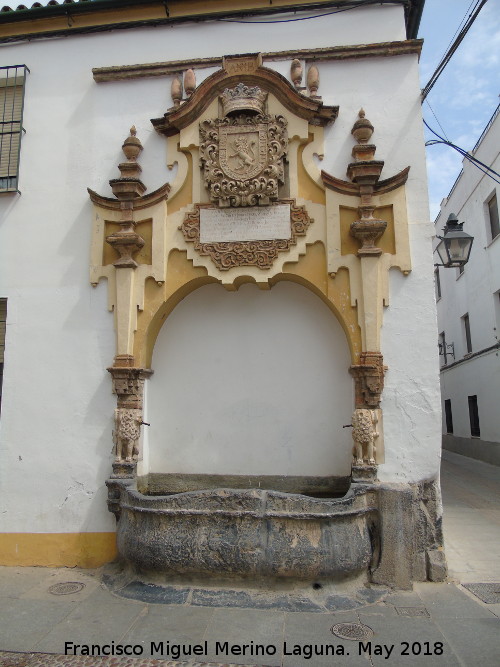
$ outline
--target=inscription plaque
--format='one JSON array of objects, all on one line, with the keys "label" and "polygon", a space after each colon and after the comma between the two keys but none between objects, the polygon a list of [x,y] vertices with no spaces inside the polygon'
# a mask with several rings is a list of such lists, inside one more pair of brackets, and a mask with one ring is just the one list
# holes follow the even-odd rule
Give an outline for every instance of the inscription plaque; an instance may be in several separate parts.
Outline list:
[{"label": "inscription plaque", "polygon": [[284,239],[289,240],[291,236],[290,204],[265,207],[255,207],[224,209],[216,209],[200,208],[200,243],[236,242]]}]

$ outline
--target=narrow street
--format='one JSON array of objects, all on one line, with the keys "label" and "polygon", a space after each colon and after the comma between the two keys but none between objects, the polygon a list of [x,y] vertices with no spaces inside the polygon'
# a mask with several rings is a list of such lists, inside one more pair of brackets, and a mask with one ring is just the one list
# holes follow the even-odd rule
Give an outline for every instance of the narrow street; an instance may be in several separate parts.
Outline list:
[{"label": "narrow street", "polygon": [[444,535],[450,578],[460,583],[489,582],[500,582],[500,467],[491,465],[447,451],[443,451],[441,474],[444,514]]}]

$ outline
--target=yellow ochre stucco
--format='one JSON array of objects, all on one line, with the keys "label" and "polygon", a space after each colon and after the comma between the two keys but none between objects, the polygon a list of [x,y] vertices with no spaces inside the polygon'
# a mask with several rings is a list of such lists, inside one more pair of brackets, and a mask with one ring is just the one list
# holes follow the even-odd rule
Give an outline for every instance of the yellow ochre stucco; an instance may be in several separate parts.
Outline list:
[{"label": "yellow ochre stucco", "polygon": [[117,554],[116,541],[116,534],[112,532],[98,532],[94,533],[4,533],[0,535],[0,566],[29,566],[94,568],[99,567],[114,560]]}]

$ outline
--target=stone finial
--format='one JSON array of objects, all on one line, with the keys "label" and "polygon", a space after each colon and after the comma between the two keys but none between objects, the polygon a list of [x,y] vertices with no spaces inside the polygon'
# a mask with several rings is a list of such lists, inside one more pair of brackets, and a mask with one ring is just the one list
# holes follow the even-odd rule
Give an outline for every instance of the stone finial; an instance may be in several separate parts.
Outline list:
[{"label": "stone finial", "polygon": [[303,67],[301,61],[297,59],[294,59],[291,64],[291,68],[290,72],[292,81],[296,89],[300,89],[302,81],[303,73]]},{"label": "stone finial", "polygon": [[141,142],[136,135],[136,129],[134,125],[130,129],[130,133],[122,145],[122,149],[127,159],[118,165],[120,172],[120,178],[111,180],[110,183],[114,194],[118,199],[125,200],[129,200],[142,195],[146,188],[140,180],[140,175],[142,170],[140,165],[137,161],[137,157],[143,149]]},{"label": "stone finial", "polygon": [[187,97],[189,98],[195,90],[196,86],[196,78],[195,73],[193,69],[188,69],[184,74],[184,89]]},{"label": "stone finial", "polygon": [[121,146],[127,160],[119,164],[120,177],[109,181],[114,195],[120,202],[121,218],[119,222],[120,228],[106,237],[105,241],[118,252],[119,258],[112,264],[117,268],[136,268],[137,264],[132,255],[137,252],[144,246],[145,242],[135,231],[136,224],[133,218],[133,201],[145,193],[146,187],[139,178],[142,170],[137,158],[143,147],[136,135],[136,129],[133,125],[130,130],[130,134]]},{"label": "stone finial", "polygon": [[130,135],[125,140],[122,146],[122,149],[127,159],[131,161],[135,161],[140,153],[143,149],[142,145],[140,141],[135,134],[137,134],[135,126],[130,127]]},{"label": "stone finial", "polygon": [[311,65],[308,70],[307,75],[307,89],[308,87],[310,97],[318,98],[317,92],[319,87],[319,71],[316,65]]},{"label": "stone finial", "polygon": [[369,140],[373,134],[374,128],[370,121],[365,118],[365,113],[364,109],[360,109],[358,114],[358,118],[355,122],[351,131],[351,133],[359,144],[366,144]]},{"label": "stone finial", "polygon": [[175,107],[179,106],[182,100],[183,92],[183,85],[180,76],[175,76],[172,81],[171,88],[171,96]]}]

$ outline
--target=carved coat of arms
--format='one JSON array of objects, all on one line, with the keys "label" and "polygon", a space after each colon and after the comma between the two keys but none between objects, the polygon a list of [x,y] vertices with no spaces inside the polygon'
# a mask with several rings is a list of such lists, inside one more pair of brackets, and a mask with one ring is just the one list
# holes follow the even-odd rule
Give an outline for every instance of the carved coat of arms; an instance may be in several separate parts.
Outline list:
[{"label": "carved coat of arms", "polygon": [[284,161],[287,150],[287,142],[286,119],[282,116],[264,114],[264,105],[267,94],[262,92],[258,87],[251,88],[240,83],[233,89],[226,89],[221,96],[224,117],[202,122],[200,126],[200,156],[206,186],[210,194],[211,201],[222,207],[266,205],[278,199],[278,188],[284,181]]}]

